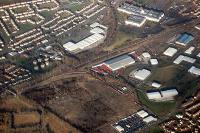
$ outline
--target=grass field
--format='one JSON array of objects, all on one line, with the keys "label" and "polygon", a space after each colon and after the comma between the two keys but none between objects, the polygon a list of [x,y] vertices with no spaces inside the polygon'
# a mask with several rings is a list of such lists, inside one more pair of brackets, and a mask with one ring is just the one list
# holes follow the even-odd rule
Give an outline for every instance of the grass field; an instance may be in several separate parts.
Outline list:
[{"label": "grass field", "polygon": [[31,124],[39,123],[40,121],[40,115],[36,112],[27,112],[23,113],[20,113],[14,114],[14,125],[17,126]]},{"label": "grass field", "polygon": [[69,132],[73,133],[77,133],[81,132],[77,130],[67,123],[62,120],[61,120],[56,116],[54,114],[48,113],[47,114],[46,113],[44,117],[45,123],[46,121],[49,125],[51,129],[54,133],[66,133],[68,132],[71,133]]},{"label": "grass field", "polygon": [[33,108],[33,106],[29,104],[28,103],[23,101],[23,100],[18,97],[16,97],[12,98],[4,99],[0,101],[0,106],[1,104],[0,109],[14,110],[12,109],[16,110],[20,110],[22,108]]},{"label": "grass field", "polygon": [[153,71],[153,73],[149,78],[150,82],[151,81],[155,80],[161,82],[162,84],[171,85],[173,86],[174,81],[173,79],[182,71],[184,70],[179,66],[173,65],[168,65],[170,66],[160,67],[162,68],[157,68],[157,69]]},{"label": "grass field", "polygon": [[168,102],[155,102],[149,101],[146,95],[142,92],[141,91],[137,91],[138,97],[141,103],[147,107],[157,115],[162,117],[162,116],[166,115],[165,116],[171,112],[176,108],[176,103],[172,101]]},{"label": "grass field", "polygon": [[73,12],[82,10],[83,8],[90,4],[93,0],[86,0],[82,1],[78,0],[70,0],[66,2],[65,2],[68,6],[69,9]]},{"label": "grass field", "polygon": [[114,49],[127,44],[127,41],[130,41],[128,40],[132,41],[137,39],[134,35],[130,34],[127,34],[123,32],[118,32],[113,43],[111,43],[113,44],[109,46],[104,48],[104,50],[111,51]]}]

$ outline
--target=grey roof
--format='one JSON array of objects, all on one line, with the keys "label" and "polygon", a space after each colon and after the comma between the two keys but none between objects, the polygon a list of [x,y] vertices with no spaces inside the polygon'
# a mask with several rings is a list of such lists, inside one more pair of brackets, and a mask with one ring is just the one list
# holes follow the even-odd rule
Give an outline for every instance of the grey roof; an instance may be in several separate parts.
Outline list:
[{"label": "grey roof", "polygon": [[140,16],[136,15],[132,15],[127,19],[130,21],[132,21],[136,23],[141,23],[147,18]]},{"label": "grey roof", "polygon": [[107,61],[105,61],[105,65],[106,64],[114,71],[127,66],[131,65],[131,64],[135,63],[135,60],[131,57],[129,55],[125,54],[126,55],[122,55],[114,58]]}]

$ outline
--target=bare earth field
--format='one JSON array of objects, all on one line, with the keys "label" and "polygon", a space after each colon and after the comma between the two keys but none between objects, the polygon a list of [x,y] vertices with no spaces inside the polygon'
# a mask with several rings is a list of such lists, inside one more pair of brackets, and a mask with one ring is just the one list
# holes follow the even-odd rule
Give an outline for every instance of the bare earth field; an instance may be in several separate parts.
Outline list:
[{"label": "bare earth field", "polygon": [[88,75],[88,76],[83,79],[76,79],[77,81],[73,83],[69,83],[69,82],[65,80],[59,81],[54,82],[53,85],[49,85],[52,87],[45,87],[39,90],[34,89],[31,91],[23,93],[28,97],[34,99],[45,107],[52,112],[56,114],[63,119],[68,122],[75,127],[83,132],[95,132],[99,131],[104,130],[104,127],[110,130],[112,130],[110,125],[115,121],[128,115],[133,113],[139,109],[138,105],[135,103],[134,98],[132,94],[127,95],[118,93],[112,88],[108,86],[103,82],[99,80],[97,80],[92,77]]}]

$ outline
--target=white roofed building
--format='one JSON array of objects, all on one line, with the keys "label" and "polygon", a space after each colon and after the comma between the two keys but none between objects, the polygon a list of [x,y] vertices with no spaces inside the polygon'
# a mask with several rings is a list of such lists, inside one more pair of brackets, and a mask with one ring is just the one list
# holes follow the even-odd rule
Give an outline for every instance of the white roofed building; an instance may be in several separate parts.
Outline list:
[{"label": "white roofed building", "polygon": [[142,70],[132,71],[129,76],[134,78],[135,76],[135,78],[140,80],[144,80],[151,75],[151,71],[150,71],[146,69],[140,69]]},{"label": "white roofed building", "polygon": [[149,115],[148,114],[146,111],[142,110],[141,110],[136,113],[136,114],[142,118],[144,118]]},{"label": "white roofed building", "polygon": [[193,46],[189,47],[185,52],[185,53],[191,55],[189,54],[193,54],[192,53],[195,49],[195,47]]},{"label": "white roofed building", "polygon": [[145,118],[142,120],[148,124],[152,122],[158,121],[156,120],[158,119],[152,116],[149,116]]},{"label": "white roofed building", "polygon": [[161,87],[161,84],[157,82],[153,82],[152,85],[152,87],[159,88]]},{"label": "white roofed building", "polygon": [[65,49],[67,51],[71,53],[78,53],[85,50],[95,47],[100,44],[103,43],[103,42],[106,37],[107,27],[104,26],[96,22],[90,25],[91,29],[90,32],[92,34],[88,36],[82,40],[81,40],[78,42],[68,42],[63,45],[63,46]]},{"label": "white roofed building", "polygon": [[187,71],[195,75],[200,76],[200,69],[194,66],[193,66]]},{"label": "white roofed building", "polygon": [[118,11],[123,12],[130,15],[136,15],[144,17],[148,20],[151,21],[158,22],[164,17],[164,13],[161,11],[157,11],[152,9],[146,8],[139,6],[131,4],[125,3],[124,3],[119,7],[117,9]]},{"label": "white roofed building", "polygon": [[175,59],[173,63],[178,64],[179,64],[183,61],[190,63],[195,63],[196,59],[186,56],[182,55],[179,56]]},{"label": "white roofed building", "polygon": [[124,128],[119,125],[113,127],[119,132],[123,132],[124,130]]},{"label": "white roofed building", "polygon": [[142,27],[140,26],[144,25],[145,21],[146,23],[146,18],[141,16],[133,15],[131,15],[125,22],[126,25],[130,25],[138,27]]},{"label": "white roofed building", "polygon": [[158,65],[158,60],[156,59],[150,59],[151,66],[152,65]]},{"label": "white roofed building", "polygon": [[168,100],[173,100],[175,96],[179,95],[178,94],[178,91],[175,89],[167,89],[169,90],[165,90],[161,91],[162,98]]},{"label": "white roofed building", "polygon": [[143,54],[142,52],[142,56],[145,58],[150,59],[151,57],[151,56],[148,52],[144,52]]},{"label": "white roofed building", "polygon": [[115,71],[119,69],[124,68],[131,65],[135,63],[135,61],[132,57],[127,54],[123,55],[122,55],[111,59],[104,62],[112,71]]},{"label": "white roofed building", "polygon": [[169,48],[165,50],[163,54],[167,56],[172,57],[176,54],[178,50],[174,48],[170,47]]},{"label": "white roofed building", "polygon": [[160,92],[156,91],[154,92],[147,92],[146,94],[149,100],[160,100],[162,98]]}]

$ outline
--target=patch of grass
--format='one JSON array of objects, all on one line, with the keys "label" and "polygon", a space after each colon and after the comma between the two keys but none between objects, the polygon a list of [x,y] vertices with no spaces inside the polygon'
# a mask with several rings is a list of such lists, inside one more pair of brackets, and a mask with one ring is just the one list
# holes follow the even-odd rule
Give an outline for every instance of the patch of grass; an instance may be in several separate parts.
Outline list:
[{"label": "patch of grass", "polygon": [[123,32],[118,32],[113,43],[111,43],[113,44],[105,48],[105,50],[110,51],[112,50],[120,47],[127,44],[127,41],[132,41],[137,39],[136,36],[135,36],[132,34],[127,34]]},{"label": "patch of grass", "polygon": [[176,102],[172,101],[168,102],[155,102],[148,100],[147,96],[142,92],[141,91],[137,91],[137,94],[139,99],[141,103],[147,107],[157,115],[162,117],[163,116],[168,114],[176,108]]},{"label": "patch of grass", "polygon": [[17,64],[22,65],[26,64],[28,61],[29,63],[30,57],[16,56],[17,57],[13,57],[12,60],[17,63]]},{"label": "patch of grass", "polygon": [[158,126],[154,127],[150,128],[150,129],[149,133],[164,133],[164,131],[159,127]]},{"label": "patch of grass", "polygon": [[135,0],[135,3],[136,1],[139,5],[140,4],[144,5],[147,1],[148,0]]},{"label": "patch of grass", "polygon": [[21,34],[33,29],[35,26],[29,23],[24,23],[26,24],[20,24],[19,27],[20,31],[16,34]]},{"label": "patch of grass", "polygon": [[174,82],[173,80],[182,70],[182,68],[178,66],[174,65],[170,65],[168,66],[157,68],[157,69],[153,71],[153,73],[150,77],[149,79],[150,81],[157,80],[161,82],[161,83],[165,83],[169,84]]}]

